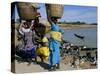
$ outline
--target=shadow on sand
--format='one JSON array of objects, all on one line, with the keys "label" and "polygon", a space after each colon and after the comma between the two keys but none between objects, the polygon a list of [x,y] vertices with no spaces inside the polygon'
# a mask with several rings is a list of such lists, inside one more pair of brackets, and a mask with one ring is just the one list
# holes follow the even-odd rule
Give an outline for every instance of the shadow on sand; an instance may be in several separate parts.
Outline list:
[{"label": "shadow on sand", "polygon": [[32,64],[35,65],[41,65],[39,66],[46,70],[49,70],[49,66],[50,67],[48,63],[40,61],[36,61],[34,57],[34,59],[28,59],[24,58],[20,55],[21,56],[17,55],[15,57],[15,61],[16,59],[18,63],[25,63],[23,62],[29,63],[26,65],[31,66]]}]

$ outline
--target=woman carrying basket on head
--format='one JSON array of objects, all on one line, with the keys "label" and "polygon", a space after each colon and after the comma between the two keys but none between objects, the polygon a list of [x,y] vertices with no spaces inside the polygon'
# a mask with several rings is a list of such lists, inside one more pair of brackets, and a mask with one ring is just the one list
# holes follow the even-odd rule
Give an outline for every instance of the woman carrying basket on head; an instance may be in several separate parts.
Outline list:
[{"label": "woman carrying basket on head", "polygon": [[54,70],[61,68],[60,67],[60,44],[62,36],[62,31],[57,23],[58,18],[52,17],[47,19],[49,20],[49,21],[51,25],[51,30],[50,37],[51,35],[49,42],[50,58],[49,57],[50,63],[50,67],[51,65],[50,69],[51,71]]}]

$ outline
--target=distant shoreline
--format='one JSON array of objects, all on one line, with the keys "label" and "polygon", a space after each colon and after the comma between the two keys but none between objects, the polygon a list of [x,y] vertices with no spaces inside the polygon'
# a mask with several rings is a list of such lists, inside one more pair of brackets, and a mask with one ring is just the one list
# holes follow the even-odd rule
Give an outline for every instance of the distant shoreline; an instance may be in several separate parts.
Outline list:
[{"label": "distant shoreline", "polygon": [[65,26],[60,26],[61,28],[66,29],[74,29],[87,28],[97,28],[97,25],[69,25]]},{"label": "distant shoreline", "polygon": [[[66,24],[59,24],[59,26],[63,29],[78,29],[83,28],[81,29],[86,28],[97,28],[97,25],[78,25],[68,24],[64,25]],[[46,27],[49,28],[50,28],[50,26]]]},{"label": "distant shoreline", "polygon": [[[81,29],[86,28],[97,28],[97,25],[92,25],[86,24],[82,25],[84,24],[79,25],[73,24],[59,24],[59,26],[63,29],[78,29],[83,28]],[[47,28],[47,30],[50,29],[50,25],[45,25]],[[16,23],[16,25],[19,25],[19,23]]]}]

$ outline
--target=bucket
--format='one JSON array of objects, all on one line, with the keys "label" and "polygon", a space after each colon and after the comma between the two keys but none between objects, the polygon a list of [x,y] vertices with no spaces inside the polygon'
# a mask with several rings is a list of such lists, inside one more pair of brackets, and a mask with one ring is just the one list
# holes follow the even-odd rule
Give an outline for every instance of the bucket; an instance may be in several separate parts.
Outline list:
[{"label": "bucket", "polygon": [[46,7],[47,16],[51,17],[55,17],[60,18],[63,16],[63,12],[64,6],[63,5],[55,4],[47,4],[45,5]]}]

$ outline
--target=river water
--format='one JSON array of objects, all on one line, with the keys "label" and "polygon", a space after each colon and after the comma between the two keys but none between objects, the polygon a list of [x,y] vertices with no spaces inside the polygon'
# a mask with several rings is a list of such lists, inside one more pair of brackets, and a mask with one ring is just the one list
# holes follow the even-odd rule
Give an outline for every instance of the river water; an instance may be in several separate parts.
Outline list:
[{"label": "river water", "polygon": [[[74,45],[83,46],[83,45],[88,47],[91,48],[97,48],[97,28],[83,28],[81,29],[64,29],[64,31],[63,38],[68,41],[74,44]],[[81,39],[75,36],[74,33],[78,34],[85,37],[83,38],[85,39]]]}]

